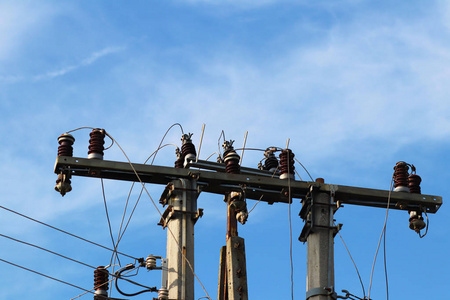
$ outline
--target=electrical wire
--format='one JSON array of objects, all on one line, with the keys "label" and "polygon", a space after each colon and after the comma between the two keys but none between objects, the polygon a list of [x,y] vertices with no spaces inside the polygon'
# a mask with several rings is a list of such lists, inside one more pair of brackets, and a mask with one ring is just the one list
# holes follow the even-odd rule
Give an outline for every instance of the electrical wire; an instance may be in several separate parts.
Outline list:
[{"label": "electrical wire", "polygon": [[[125,217],[132,190],[133,190],[134,186],[135,183],[133,182],[130,188],[125,205],[124,211],[122,217],[118,235],[117,241],[115,245],[114,250],[117,250],[118,246],[128,227],[130,223],[141,197],[143,192],[143,188],[141,188],[141,190],[137,200],[131,212],[127,222],[123,230],[122,232],[122,230]],[[161,146],[156,150],[145,160],[144,164],[148,162],[148,161],[152,156],[157,154],[159,150],[167,146],[172,145],[176,147],[178,150],[178,146],[174,144],[170,143]],[[162,139],[160,144],[160,146],[163,141]],[[114,256],[113,254],[111,259],[111,261]],[[183,129],[181,128],[182,133],[183,133]],[[171,126],[172,127],[178,123],[175,124]],[[114,258],[114,262],[115,264],[115,260]],[[153,160],[152,163],[153,165]]]},{"label": "electrical wire", "polygon": [[[148,287],[123,277],[122,276],[121,274],[126,271],[136,269],[136,268],[133,264],[129,264],[115,273],[116,280],[115,282],[115,286],[118,292],[123,295],[129,297],[136,296],[143,293],[148,292],[156,292],[159,290],[155,287]],[[136,285],[146,288],[147,289],[138,292],[132,293],[126,293],[121,290],[118,285],[118,279],[121,279]]]},{"label": "electrical wire", "polygon": [[252,212],[259,202],[261,202],[264,195],[265,194],[263,194],[250,210],[249,209],[248,214],[250,214]]},{"label": "electrical wire", "polygon": [[[113,246],[114,246],[114,250],[112,255],[117,257],[117,259],[119,259],[117,256],[116,250],[117,248],[114,239],[112,231],[111,224],[109,216],[108,209],[106,201],[106,197],[105,192],[103,178],[101,178],[101,184],[103,199],[105,210],[107,220],[109,229],[109,231]],[[111,265],[112,263],[112,258],[110,263]],[[120,259],[119,261],[119,266],[120,264]]]},{"label": "electrical wire", "polygon": [[422,238],[426,236],[428,231],[429,223],[429,219],[425,208],[423,208],[423,211],[426,217],[426,221],[427,220],[425,233],[422,235],[420,232],[419,230],[419,237]]},{"label": "electrical wire", "polygon": [[[80,127],[66,132],[67,133],[69,133],[84,129],[89,129],[93,130],[98,128],[90,127]],[[114,141],[111,141],[111,145],[107,146],[109,147],[104,148],[104,150],[110,149],[114,144]]]},{"label": "electrical wire", "polygon": [[90,265],[74,259],[68,257],[53,251],[47,249],[36,245],[31,243],[16,239],[12,237],[2,234],[0,234],[0,236],[14,241],[20,243],[39,249],[55,255],[60,257],[71,261],[91,268],[96,269],[96,267]]},{"label": "electrical wire", "polygon": [[[138,180],[141,184],[146,193],[151,201],[154,207],[162,218],[162,214],[158,207],[145,186],[145,183],[142,181],[133,164],[125,152],[120,145],[113,137],[108,134],[110,133],[105,132],[106,136],[107,135],[112,139],[122,152],[136,176]],[[210,300],[212,300],[211,299],[206,289],[194,271],[194,269],[192,265],[183,252],[180,245],[177,240],[174,234],[171,230],[170,227],[167,227],[168,231],[172,236],[178,247],[179,252],[182,254],[183,258],[187,263],[193,275],[197,280],[205,293]]]},{"label": "electrical wire", "polygon": [[[115,274],[111,274],[110,272],[109,276],[110,274],[113,278],[97,286],[90,290],[85,290],[85,292],[70,299],[71,300],[73,300],[85,295],[85,294],[90,293],[94,293],[93,291],[97,288],[110,283],[115,280],[116,280],[117,276]],[[126,274],[134,270],[132,269],[124,273]],[[97,296],[106,297],[104,298],[108,299],[107,297],[100,295]]]},{"label": "electrical wire", "polygon": [[86,289],[70,283],[56,278],[52,277],[36,271],[19,265],[0,258],[0,261],[22,269],[36,274],[47,278],[61,283],[65,284],[84,291],[87,293],[91,293],[93,294],[95,293]]},{"label": "electrical wire", "polygon": [[[363,282],[356,264],[345,242],[339,230],[337,232],[345,248],[346,249],[353,264],[357,273],[359,280],[361,284],[363,295],[363,299],[366,299],[365,288]],[[336,225],[333,221],[333,225],[336,226]]]},{"label": "electrical wire", "polygon": [[[391,183],[389,191],[387,205],[385,219],[381,234],[379,240],[374,258],[374,259],[371,271],[370,281],[368,293],[368,297],[370,300],[370,295],[371,291],[373,276],[376,260],[383,236],[385,236],[386,229],[388,216],[389,208],[390,207],[391,193],[393,188],[394,176],[393,176],[391,180]],[[386,282],[386,284],[388,280],[387,277],[387,270],[386,265],[385,263],[385,268]],[[387,288],[387,294],[388,292],[388,286]]]},{"label": "electrical wire", "polygon": [[[120,241],[121,241],[124,234],[126,230],[127,229],[132,217],[133,216],[141,197],[143,192],[143,188],[141,188],[141,190],[137,200],[131,212],[127,222],[122,232],[122,229],[123,223],[125,216],[130,197],[135,183],[133,182],[130,188],[130,189],[125,206],[124,212],[121,223],[119,231],[119,236],[117,242],[117,246]],[[145,160],[144,164],[147,163],[150,158],[154,155],[161,149],[167,146],[172,145],[178,148],[178,146],[174,144],[169,143],[160,147],[155,151]]]},{"label": "electrical wire", "polygon": [[[260,199],[257,201],[248,213],[249,215],[250,213],[250,212],[254,210],[257,205],[261,202],[264,195],[265,194],[261,195]],[[273,177],[275,176],[277,172],[279,167],[277,165],[277,167],[273,173],[271,177],[271,178],[275,178]]]},{"label": "electrical wire", "polygon": [[218,143],[218,154],[220,159],[222,159],[221,151],[220,146],[220,140],[223,135],[223,139],[224,143],[226,139],[225,137],[225,133],[224,130],[222,130],[220,136],[219,134]]},{"label": "electrical wire", "polygon": [[[53,226],[37,220],[13,210],[0,205],[0,208],[8,211],[35,222],[53,229],[63,233],[81,240],[94,245],[113,252],[115,251],[112,249],[97,243],[91,241],[76,235],[63,230]],[[137,261],[139,259],[137,258],[124,253],[120,252],[117,251],[118,254],[131,258]]]},{"label": "electrical wire", "polygon": [[184,132],[182,127],[181,124],[177,123],[175,123],[169,127],[161,140],[160,144],[159,145],[151,163],[152,166],[154,161],[154,160],[156,157],[156,155],[160,148],[166,136],[173,127],[177,125],[180,127],[182,134],[183,136],[184,134]]},{"label": "electrical wire", "polygon": [[313,178],[308,171],[304,166],[298,159],[294,157],[294,158],[306,172],[310,178],[312,182],[313,181],[315,180]]}]

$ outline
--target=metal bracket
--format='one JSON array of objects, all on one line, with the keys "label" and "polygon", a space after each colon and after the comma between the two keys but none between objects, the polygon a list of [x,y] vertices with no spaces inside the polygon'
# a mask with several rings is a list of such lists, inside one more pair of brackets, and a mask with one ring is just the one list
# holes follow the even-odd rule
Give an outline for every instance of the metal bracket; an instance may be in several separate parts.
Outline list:
[{"label": "metal bracket", "polygon": [[306,294],[306,300],[307,300],[311,297],[321,295],[327,296],[334,300],[337,299],[337,295],[334,290],[334,287],[320,287],[316,288],[313,288],[307,291]]},{"label": "metal bracket", "polygon": [[172,205],[168,205],[168,206],[164,212],[158,224],[156,225],[159,225],[163,227],[164,230],[167,226],[170,220],[175,212]]},{"label": "metal bracket", "polygon": [[[330,185],[330,194],[332,203],[326,203],[316,202],[314,199],[314,194],[322,188],[319,184],[315,183],[316,184],[311,184],[309,193],[306,196],[302,201],[302,207],[300,211],[299,216],[304,220],[305,224],[299,237],[299,241],[305,243],[310,233],[314,231],[315,228],[324,226],[317,226],[315,223],[314,216],[311,212],[314,210],[315,206],[326,206],[334,208],[333,213],[337,211],[338,208],[336,204],[333,200],[335,191],[337,190],[337,186]],[[324,227],[330,229],[330,228],[334,229],[335,236],[340,229],[342,225],[334,226],[333,227],[331,223],[329,227]]]}]

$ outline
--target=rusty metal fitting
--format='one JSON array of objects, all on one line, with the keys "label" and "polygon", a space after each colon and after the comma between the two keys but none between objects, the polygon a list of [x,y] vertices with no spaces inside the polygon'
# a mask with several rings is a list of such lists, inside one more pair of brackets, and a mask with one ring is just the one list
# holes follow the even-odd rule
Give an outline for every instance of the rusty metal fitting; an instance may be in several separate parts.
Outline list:
[{"label": "rusty metal fitting", "polygon": [[423,229],[427,226],[426,225],[423,219],[422,214],[421,212],[414,211],[410,211],[409,226],[411,230],[413,230],[418,233]]}]

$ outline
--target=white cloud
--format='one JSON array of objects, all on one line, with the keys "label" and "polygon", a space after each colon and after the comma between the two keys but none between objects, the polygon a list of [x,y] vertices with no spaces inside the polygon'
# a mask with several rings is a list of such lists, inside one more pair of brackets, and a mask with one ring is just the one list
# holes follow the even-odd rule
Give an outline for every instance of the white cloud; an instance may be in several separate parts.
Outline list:
[{"label": "white cloud", "polygon": [[50,79],[61,76],[74,71],[82,67],[88,66],[94,63],[101,58],[110,54],[113,54],[122,51],[125,47],[119,47],[111,46],[95,52],[90,55],[78,63],[73,65],[67,66],[57,70],[48,72],[38,75],[34,76],[34,80],[38,81],[41,80]]},{"label": "white cloud", "polygon": [[[407,19],[398,18],[395,22],[386,23],[386,18],[378,18],[371,14],[355,18],[351,23],[337,25],[328,29],[323,38],[311,45],[293,41],[295,37],[284,36],[287,51],[278,53],[277,59],[269,61],[248,60],[236,53],[217,53],[215,57],[203,57],[198,62],[198,69],[187,77],[184,73],[166,71],[158,76],[147,75],[148,70],[134,77],[156,78],[157,99],[165,104],[160,107],[152,101],[147,108],[155,114],[171,111],[175,114],[182,111],[183,125],[189,128],[199,128],[202,122],[207,123],[209,132],[220,133],[221,129],[233,128],[232,138],[240,137],[246,129],[257,142],[268,135],[275,136],[283,133],[279,144],[284,145],[288,136],[311,155],[336,153],[346,141],[362,141],[369,139],[380,141],[392,152],[404,145],[440,139],[450,136],[450,106],[446,98],[450,93],[447,81],[450,64],[448,39],[441,39],[449,36],[449,31],[442,26],[442,21],[435,12],[427,16],[419,17],[412,23]],[[355,155],[350,148],[347,155]],[[304,140],[315,141],[302,144]]]}]

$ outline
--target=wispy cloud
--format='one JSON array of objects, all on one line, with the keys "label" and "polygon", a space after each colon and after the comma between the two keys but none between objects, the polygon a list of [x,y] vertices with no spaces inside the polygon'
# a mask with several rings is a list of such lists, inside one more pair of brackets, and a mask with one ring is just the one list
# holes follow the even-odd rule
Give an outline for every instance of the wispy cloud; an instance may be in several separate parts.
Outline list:
[{"label": "wispy cloud", "polygon": [[88,66],[94,63],[98,60],[105,56],[123,51],[125,47],[110,46],[112,47],[107,47],[99,51],[93,53],[84,59],[79,63],[64,67],[57,70],[48,72],[34,76],[33,80],[37,81],[41,80],[50,79],[64,75],[74,71],[80,68]]}]

